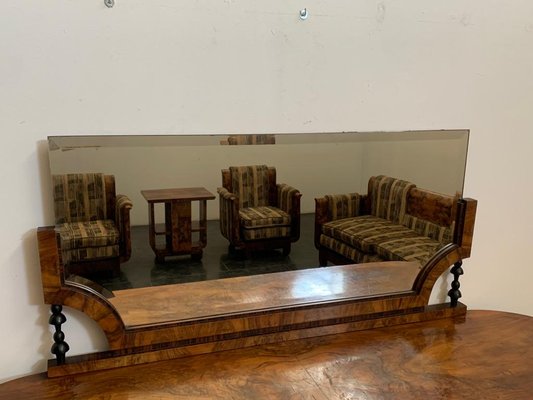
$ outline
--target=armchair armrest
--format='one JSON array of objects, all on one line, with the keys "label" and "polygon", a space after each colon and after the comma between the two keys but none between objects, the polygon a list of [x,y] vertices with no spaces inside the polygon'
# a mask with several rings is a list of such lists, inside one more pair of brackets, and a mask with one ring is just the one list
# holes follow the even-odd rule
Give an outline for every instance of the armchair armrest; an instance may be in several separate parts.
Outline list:
[{"label": "armchair armrest", "polygon": [[293,187],[286,184],[277,184],[277,207],[291,215],[300,215],[300,199],[302,195],[299,191]]},{"label": "armchair armrest", "polygon": [[115,222],[120,234],[119,245],[120,251],[120,261],[124,262],[130,259],[131,253],[131,236],[130,215],[130,211],[132,207],[132,201],[125,195],[118,194],[116,198]]},{"label": "armchair armrest", "polygon": [[240,242],[239,208],[238,196],[230,192],[225,187],[218,187],[217,191],[219,195],[220,209],[220,217],[219,215],[221,233],[234,245]]},{"label": "armchair armrest", "polygon": [[300,201],[302,194],[295,188],[286,184],[277,184],[277,204],[278,208],[288,213],[291,217],[291,237],[293,241],[298,240],[300,235]]},{"label": "armchair armrest", "polygon": [[318,250],[322,224],[327,222],[339,219],[348,218],[362,215],[366,209],[366,201],[367,195],[361,195],[357,193],[349,193],[347,194],[340,194],[326,195],[321,198],[315,198],[315,227],[314,238],[315,246]]}]

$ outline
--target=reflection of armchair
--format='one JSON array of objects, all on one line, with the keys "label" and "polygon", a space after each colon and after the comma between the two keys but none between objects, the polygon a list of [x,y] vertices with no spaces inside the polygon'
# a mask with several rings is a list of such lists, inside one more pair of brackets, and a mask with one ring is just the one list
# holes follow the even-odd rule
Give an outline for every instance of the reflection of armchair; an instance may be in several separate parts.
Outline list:
[{"label": "reflection of armchair", "polygon": [[226,145],[258,145],[275,144],[275,134],[250,134],[248,135],[231,135],[225,140],[221,140],[219,144]]},{"label": "reflection of armchair", "polygon": [[300,228],[300,203],[301,193],[294,188],[285,184],[276,184],[276,172],[275,168],[264,165],[232,167],[222,170],[223,187],[218,188],[220,199],[220,226],[222,234],[230,241],[230,248],[244,249],[248,256],[251,250],[282,248],[285,255],[289,254],[292,242],[299,240]]},{"label": "reflection of armchair", "polygon": [[233,135],[228,137],[228,145],[254,145],[271,144],[275,144],[275,135],[271,134],[255,134],[251,135]]},{"label": "reflection of armchair", "polygon": [[99,270],[111,269],[118,274],[120,263],[128,260],[131,254],[130,227],[130,211],[132,204],[128,197],[124,195],[115,195],[115,181],[113,175],[93,174],[70,174],[53,176],[55,223],[63,263],[70,273],[79,274],[95,272]]}]

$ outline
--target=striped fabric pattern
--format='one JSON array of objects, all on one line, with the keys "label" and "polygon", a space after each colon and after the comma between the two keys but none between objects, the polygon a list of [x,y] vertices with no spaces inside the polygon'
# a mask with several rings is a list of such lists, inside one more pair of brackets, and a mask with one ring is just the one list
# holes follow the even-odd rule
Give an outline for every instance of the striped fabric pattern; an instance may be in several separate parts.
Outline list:
[{"label": "striped fabric pattern", "polygon": [[100,220],[96,221],[82,222],[60,224],[56,226],[55,231],[59,233],[61,240],[61,245],[62,249],[67,250],[79,248],[106,246],[118,244],[119,240],[119,232],[112,220]]},{"label": "striped fabric pattern", "polygon": [[375,179],[370,195],[372,200],[371,208],[371,212],[374,216],[392,221],[392,222],[397,223],[402,220],[405,213],[408,191],[415,186],[414,184],[406,181],[382,175],[378,175]]},{"label": "striped fabric pattern", "polygon": [[356,263],[362,263],[373,262],[386,261],[375,254],[370,254],[359,250],[343,242],[331,237],[324,235],[320,235],[320,244],[325,247],[337,253],[350,260],[352,260]]},{"label": "striped fabric pattern", "polygon": [[219,187],[217,191],[219,195],[219,209],[220,227],[222,235],[229,239],[233,228],[232,209],[233,205],[233,201],[236,197],[225,188]]},{"label": "striped fabric pattern", "polygon": [[56,224],[60,224],[68,222],[93,221],[107,218],[104,174],[98,173],[92,173],[88,174],[77,174],[53,175],[54,201],[55,220]]},{"label": "striped fabric pattern", "polygon": [[290,225],[291,220],[290,215],[276,207],[268,206],[262,207],[252,207],[240,209],[239,214],[241,225],[245,228],[270,227],[277,225]]},{"label": "striped fabric pattern", "polygon": [[229,136],[227,140],[229,145],[252,145],[271,144],[275,144],[275,135],[271,134],[253,134],[249,135],[235,135]]},{"label": "striped fabric pattern", "polygon": [[424,219],[415,217],[409,214],[405,214],[403,220],[401,224],[421,235],[437,241],[444,244],[451,243],[453,239],[453,233],[455,222],[453,222],[451,227],[445,227],[431,222]]},{"label": "striped fabric pattern", "polygon": [[267,239],[285,237],[289,237],[291,232],[290,227],[291,219],[289,214],[275,207],[269,206],[263,207],[251,207],[238,210],[239,214],[242,231],[243,240],[250,240]]},{"label": "striped fabric pattern", "polygon": [[232,183],[233,192],[239,197],[239,206],[242,208],[264,206],[268,205],[268,191],[269,187],[268,176],[268,167],[265,165],[256,165],[252,166],[235,166],[229,167]]},{"label": "striped fabric pattern", "polygon": [[382,258],[393,261],[417,261],[424,265],[444,244],[423,236],[413,236],[411,237],[404,237],[382,242],[377,247],[377,254]]},{"label": "striped fabric pattern", "polygon": [[293,202],[293,198],[300,192],[293,187],[286,184],[277,184],[278,196],[278,207],[288,213],[292,211]]},{"label": "striped fabric pattern", "polygon": [[376,253],[376,247],[381,241],[408,236],[416,236],[415,232],[401,225],[393,223],[387,220],[368,215],[362,216],[328,222],[322,226],[322,233],[338,240],[363,252],[370,253]]},{"label": "striped fabric pattern", "polygon": [[63,263],[67,264],[71,262],[77,262],[89,260],[94,260],[115,257],[119,256],[119,245],[114,245],[112,246],[90,247],[68,250],[62,251],[61,255]]},{"label": "striped fabric pattern", "polygon": [[252,229],[243,229],[243,236],[245,240],[252,240],[267,239],[289,237],[290,235],[290,227],[284,226],[275,226],[271,227],[268,227]]},{"label": "striped fabric pattern", "polygon": [[325,197],[328,202],[328,208],[329,216],[330,220],[334,220],[358,216],[360,207],[361,195],[357,193],[347,193],[349,194],[344,194],[326,195]]},{"label": "striped fabric pattern", "polygon": [[120,234],[112,220],[99,220],[97,221],[66,223],[57,225],[55,229],[60,237],[60,244],[62,255],[62,259],[64,263],[91,260],[99,258],[119,256],[119,238]]},{"label": "striped fabric pattern", "polygon": [[131,199],[125,195],[116,195],[116,210],[115,214],[117,223],[117,226],[122,227],[124,226],[123,215],[124,214],[120,211],[126,209],[131,209],[133,205]]}]

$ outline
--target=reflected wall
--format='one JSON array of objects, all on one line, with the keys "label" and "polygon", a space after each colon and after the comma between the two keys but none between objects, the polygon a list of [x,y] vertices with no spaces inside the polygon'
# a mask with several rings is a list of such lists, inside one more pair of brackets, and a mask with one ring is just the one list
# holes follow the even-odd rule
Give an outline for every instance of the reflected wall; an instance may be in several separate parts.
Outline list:
[{"label": "reflected wall", "polygon": [[[117,193],[129,195],[134,205],[131,214],[132,225],[146,225],[148,219],[146,202],[140,194],[140,190],[179,187],[204,187],[214,193],[221,184],[221,169],[234,165],[265,164],[276,167],[278,181],[292,185],[302,192],[301,207],[302,213],[314,213],[314,198],[330,193],[360,192],[365,194],[369,176],[384,174],[411,181],[420,187],[452,195],[462,193],[469,135],[468,130],[442,130],[435,131],[373,132],[283,134],[275,134],[275,144],[247,145],[227,145],[228,135],[105,136],[59,136],[49,137],[50,170],[52,174],[91,172],[101,172],[115,175]],[[218,203],[212,200],[208,205],[208,219],[218,219]]]}]

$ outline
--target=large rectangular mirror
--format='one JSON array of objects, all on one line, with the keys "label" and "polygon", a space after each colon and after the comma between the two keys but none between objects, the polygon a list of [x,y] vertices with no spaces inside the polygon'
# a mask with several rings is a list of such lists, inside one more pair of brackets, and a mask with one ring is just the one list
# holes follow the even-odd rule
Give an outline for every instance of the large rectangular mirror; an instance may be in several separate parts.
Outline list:
[{"label": "large rectangular mirror", "polygon": [[[133,202],[131,216],[133,249],[131,259],[122,265],[120,277],[102,277],[100,283],[111,290],[215,279],[236,276],[318,267],[318,259],[313,243],[313,223],[314,199],[331,193],[366,192],[369,177],[382,174],[414,182],[419,187],[450,195],[462,194],[469,135],[468,130],[441,130],[433,131],[313,133],[297,134],[239,135],[85,136],[49,136],[49,151],[51,174],[98,172],[114,175],[117,193],[127,195]],[[153,253],[148,244],[148,215],[147,202],[141,194],[141,190],[186,187],[203,187],[215,195],[221,184],[221,170],[230,166],[264,164],[276,167],[278,182],[288,183],[301,191],[302,234],[288,258],[278,254],[261,254],[249,260],[233,259],[227,249],[227,242],[220,234],[218,223],[219,212],[218,199],[207,202],[208,231],[207,243],[202,260],[192,260],[188,257],[178,257],[162,263],[155,262]],[[161,209],[155,216],[162,223],[164,216]]]}]

